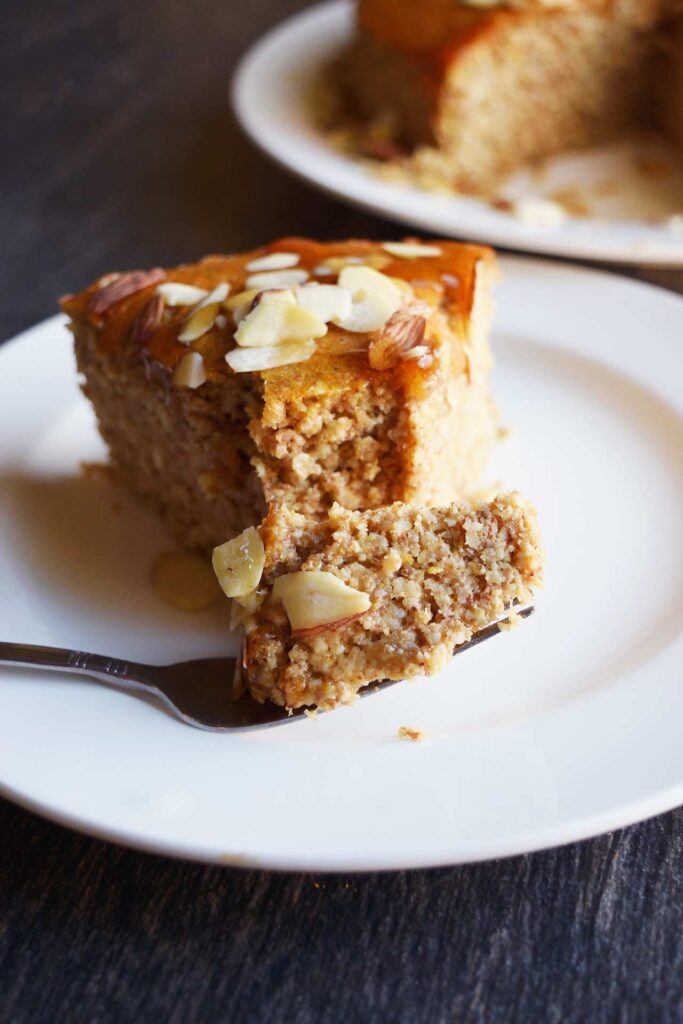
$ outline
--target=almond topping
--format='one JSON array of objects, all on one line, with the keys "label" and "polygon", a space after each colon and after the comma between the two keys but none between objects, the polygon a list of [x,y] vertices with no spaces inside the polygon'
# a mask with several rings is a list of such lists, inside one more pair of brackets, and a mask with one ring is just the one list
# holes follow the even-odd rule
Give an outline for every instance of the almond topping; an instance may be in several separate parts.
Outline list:
[{"label": "almond topping", "polygon": [[146,271],[137,271],[121,274],[93,293],[89,299],[88,311],[95,316],[101,315],[113,305],[135,293],[157,283],[165,278],[165,271],[159,267]]},{"label": "almond topping", "polygon": [[352,295],[352,308],[347,316],[334,318],[334,323],[348,331],[365,333],[379,330],[404,303],[403,293],[390,278],[376,270],[365,266],[346,266],[339,275],[339,285],[349,290]]},{"label": "almond topping", "polygon": [[248,276],[245,283],[245,288],[248,289],[254,288],[260,290],[272,288],[291,288],[296,286],[302,284],[309,279],[309,275],[307,271],[300,269],[285,270],[259,273]]},{"label": "almond topping", "polygon": [[160,325],[162,321],[164,309],[164,299],[158,294],[153,296],[145,305],[132,327],[132,341],[138,345],[148,339]]},{"label": "almond topping", "polygon": [[249,272],[280,270],[294,267],[298,265],[300,261],[300,255],[298,254],[283,252],[274,252],[258,258],[252,261],[246,265],[245,269]]},{"label": "almond topping", "polygon": [[225,357],[226,362],[236,373],[249,372],[259,372],[287,365],[306,361],[314,354],[316,346],[312,338],[302,342],[292,342],[271,346],[255,348],[237,348],[228,353]]},{"label": "almond topping", "polygon": [[226,596],[233,598],[242,598],[254,591],[260,582],[265,562],[265,551],[261,537],[256,527],[249,527],[237,537],[215,548],[212,557],[212,565],[219,583]]},{"label": "almond topping", "polygon": [[251,312],[242,319],[234,336],[236,341],[241,347],[252,348],[272,347],[286,343],[301,342],[320,337],[327,333],[327,327],[324,321],[312,311],[297,304],[294,294],[288,290],[275,290],[262,294]]},{"label": "almond topping", "polygon": [[329,257],[314,269],[313,273],[317,276],[323,276],[341,272],[346,266],[366,266],[377,270],[381,270],[391,262],[387,255],[379,253],[375,253],[362,256],[347,256]]},{"label": "almond topping", "polygon": [[437,246],[417,243],[399,242],[386,242],[381,246],[384,250],[394,257],[406,259],[414,259],[422,257],[435,257],[443,254],[443,250]]},{"label": "almond topping", "polygon": [[235,294],[227,299],[223,305],[225,309],[231,312],[235,325],[238,326],[247,314],[251,311],[254,300],[260,293],[258,289],[250,289]]},{"label": "almond topping", "polygon": [[409,726],[400,726],[398,730],[398,738],[419,742],[425,738],[424,732],[420,729]]},{"label": "almond topping", "polygon": [[434,356],[431,348],[427,345],[418,345],[402,354],[401,361],[416,361],[418,366],[425,368],[429,366],[433,361]]},{"label": "almond topping", "polygon": [[[423,348],[423,342],[427,319],[432,309],[425,303],[415,302],[395,312],[384,325],[378,335],[370,343],[368,354],[370,366],[376,370],[387,370],[393,368],[416,347]],[[419,358],[427,353],[421,353],[417,356],[408,358]]]},{"label": "almond topping", "polygon": [[352,294],[348,289],[338,285],[310,283],[296,290],[296,299],[299,304],[319,317],[321,321],[326,323],[336,318],[344,319],[350,315],[352,304]]},{"label": "almond topping", "polygon": [[172,380],[173,385],[180,387],[184,387],[195,389],[201,386],[207,380],[207,376],[202,355],[198,352],[194,352],[187,353],[181,357],[174,370]]},{"label": "almond topping", "polygon": [[156,290],[157,295],[161,296],[165,304],[170,307],[187,306],[193,306],[206,297],[208,293],[205,289],[188,284],[170,281],[159,285]]},{"label": "almond topping", "polygon": [[297,571],[278,577],[273,587],[273,598],[281,601],[290,624],[294,638],[314,635],[324,629],[339,627],[357,618],[370,608],[371,602],[368,595],[349,586],[330,572],[319,570],[309,571]]},{"label": "almond topping", "polygon": [[178,337],[178,341],[184,344],[189,344],[206,334],[213,326],[220,312],[221,304],[227,297],[229,293],[229,285],[224,281],[218,285],[193,308],[185,320],[183,328]]}]

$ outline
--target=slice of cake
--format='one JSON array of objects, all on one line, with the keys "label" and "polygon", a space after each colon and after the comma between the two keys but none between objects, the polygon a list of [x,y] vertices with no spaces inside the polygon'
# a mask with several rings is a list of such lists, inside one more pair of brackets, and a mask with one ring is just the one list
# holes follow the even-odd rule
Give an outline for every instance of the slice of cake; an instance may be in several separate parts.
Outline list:
[{"label": "slice of cake", "polygon": [[434,673],[445,666],[457,645],[502,616],[514,602],[529,603],[533,587],[541,583],[542,561],[535,511],[515,492],[500,495],[488,503],[454,505],[432,510],[400,504],[364,512],[347,511],[336,504],[318,523],[282,506],[272,506],[264,523],[214,550],[214,568],[225,593],[236,601],[234,621],[244,624],[243,679],[253,697],[293,708],[309,705],[327,708],[354,700],[359,689],[374,681]]},{"label": "slice of cake", "polygon": [[[674,113],[681,107],[671,94],[672,79],[683,62],[683,43],[675,37],[676,0],[421,0],[359,0],[357,40],[340,66],[341,86],[351,113],[367,125],[364,137],[369,153],[385,154],[426,182],[448,182],[462,192],[491,193],[505,175],[522,165],[570,149],[607,141],[634,127],[658,128],[680,144],[681,130]],[[402,160],[400,151],[412,154]]]},{"label": "slice of cake", "polygon": [[192,266],[107,275],[82,293],[61,300],[75,336],[77,362],[118,477],[162,512],[180,544],[205,551],[262,519],[270,502],[282,502],[308,516],[323,516],[335,501],[350,509],[375,508],[397,500],[428,505],[445,504],[473,488],[496,434],[496,416],[489,389],[490,355],[488,337],[494,257],[488,248],[445,242],[431,244],[354,241],[324,244],[290,237],[248,254],[209,257]]}]

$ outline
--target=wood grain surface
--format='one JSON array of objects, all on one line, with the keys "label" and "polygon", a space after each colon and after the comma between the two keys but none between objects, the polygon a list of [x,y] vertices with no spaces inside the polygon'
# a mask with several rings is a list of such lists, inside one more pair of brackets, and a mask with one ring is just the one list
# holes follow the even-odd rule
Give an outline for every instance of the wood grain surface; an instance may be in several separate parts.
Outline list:
[{"label": "wood grain surface", "polygon": [[[544,853],[471,867],[362,876],[307,876],[206,868],[127,851],[71,833],[0,800],[0,1020],[1,1024],[254,1022],[312,1024],[331,1022],[454,1022],[458,1024],[683,1022],[683,815],[680,811],[599,839]],[[231,69],[248,44],[274,23],[305,4],[294,0],[25,0],[3,4],[0,40],[0,211],[3,236],[0,287],[5,338],[54,312],[55,298],[107,270],[179,261],[259,243],[279,234],[400,236],[400,229],[314,193],[274,168],[245,141],[226,110],[226,86]],[[683,274],[649,271],[641,276],[683,292]]]}]

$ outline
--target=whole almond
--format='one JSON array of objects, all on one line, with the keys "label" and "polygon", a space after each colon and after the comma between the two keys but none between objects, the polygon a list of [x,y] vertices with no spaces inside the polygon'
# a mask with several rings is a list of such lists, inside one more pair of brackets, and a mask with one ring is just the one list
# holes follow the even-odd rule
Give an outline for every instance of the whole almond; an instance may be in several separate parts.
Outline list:
[{"label": "whole almond", "polygon": [[370,366],[376,370],[386,370],[395,367],[407,353],[416,347],[423,345],[427,319],[432,310],[426,303],[414,302],[396,311],[389,319],[370,343],[368,353]]},{"label": "whole almond", "polygon": [[88,311],[95,316],[99,316],[105,312],[113,305],[135,293],[144,289],[165,279],[165,271],[160,268],[154,268],[146,271],[140,270],[122,274],[92,294],[88,304]]},{"label": "whole almond", "polygon": [[163,296],[156,294],[146,303],[133,325],[131,333],[131,338],[134,343],[139,344],[147,340],[161,324],[165,305]]}]

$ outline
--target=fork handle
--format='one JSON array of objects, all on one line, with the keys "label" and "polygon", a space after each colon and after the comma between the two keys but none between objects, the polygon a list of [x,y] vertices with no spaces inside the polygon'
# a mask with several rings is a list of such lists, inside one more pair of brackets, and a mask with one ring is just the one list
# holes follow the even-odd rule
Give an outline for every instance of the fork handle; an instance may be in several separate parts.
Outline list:
[{"label": "fork handle", "polygon": [[149,690],[153,689],[141,679],[147,666],[96,654],[54,647],[0,642],[0,665],[21,666],[29,666],[91,676],[109,681],[115,680],[124,685]]}]

